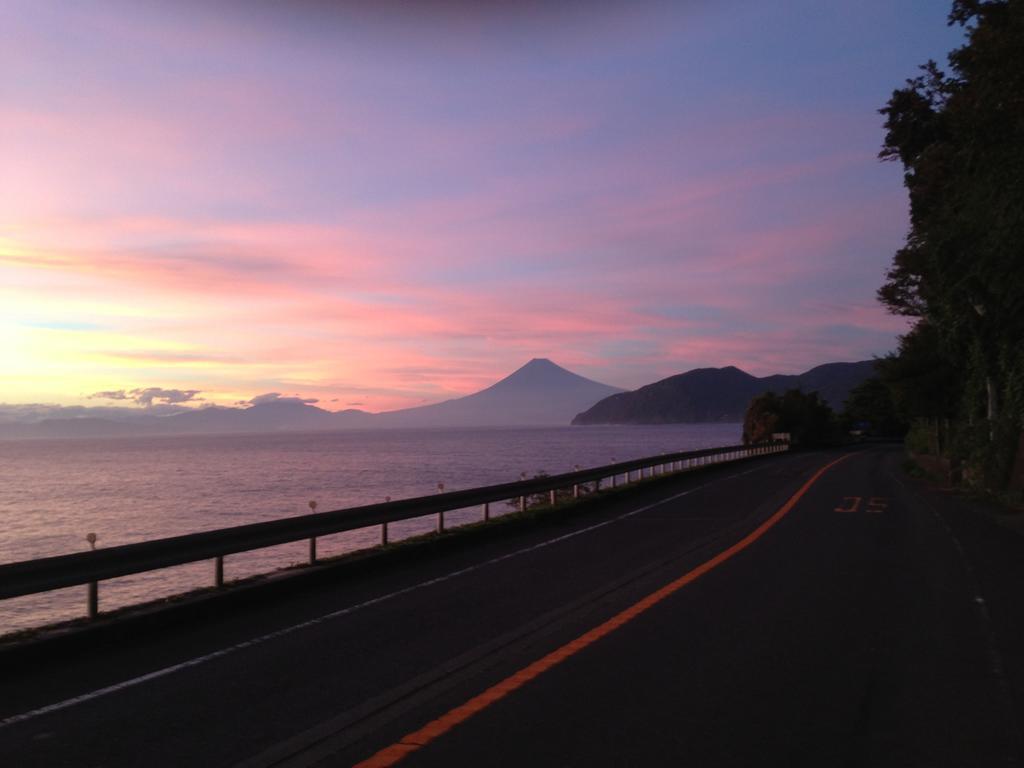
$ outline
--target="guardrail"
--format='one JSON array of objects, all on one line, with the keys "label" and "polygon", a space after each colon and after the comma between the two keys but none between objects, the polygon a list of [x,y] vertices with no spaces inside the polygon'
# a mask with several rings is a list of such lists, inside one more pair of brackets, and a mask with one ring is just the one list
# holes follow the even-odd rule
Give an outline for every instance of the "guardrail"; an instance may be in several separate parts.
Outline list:
[{"label": "guardrail", "polygon": [[224,582],[224,556],[309,539],[310,564],[316,562],[316,537],[381,525],[381,543],[388,542],[388,524],[407,519],[437,515],[437,531],[444,530],[444,512],[482,506],[484,521],[490,518],[490,504],[518,499],[520,511],[526,508],[526,498],[547,492],[553,504],[558,491],[572,490],[574,498],[580,496],[580,487],[591,482],[597,491],[606,480],[615,488],[621,479],[626,484],[651,477],[788,450],[789,444],[782,441],[749,446],[733,446],[660,455],[556,475],[450,492],[431,495],[311,514],[70,554],[0,565],[0,600],[88,584],[87,611],[91,619],[99,613],[99,582],[108,579],[206,560],[214,562],[214,585],[220,587]]}]

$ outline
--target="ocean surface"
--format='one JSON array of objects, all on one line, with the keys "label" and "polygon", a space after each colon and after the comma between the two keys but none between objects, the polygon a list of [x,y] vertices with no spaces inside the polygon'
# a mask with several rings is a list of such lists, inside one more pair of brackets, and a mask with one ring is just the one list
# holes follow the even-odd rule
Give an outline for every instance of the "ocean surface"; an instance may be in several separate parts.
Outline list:
[{"label": "ocean surface", "polygon": [[[551,474],[663,453],[739,443],[740,424],[650,426],[401,430],[80,440],[0,441],[0,562],[12,562],[87,550],[86,534],[96,533],[98,548],[309,513],[311,499],[323,511],[435,493],[440,481],[448,491],[517,480],[521,472]],[[167,596],[212,583],[213,562],[198,563],[100,582],[100,611]],[[0,634],[85,615],[86,586],[0,602]],[[306,561],[308,550],[304,541],[226,557],[224,578],[231,580]],[[378,544],[379,527],[318,538],[318,555],[330,556]],[[390,525],[390,537],[398,539],[433,530],[434,518],[423,518]],[[446,514],[447,526],[480,520],[479,509]]]}]

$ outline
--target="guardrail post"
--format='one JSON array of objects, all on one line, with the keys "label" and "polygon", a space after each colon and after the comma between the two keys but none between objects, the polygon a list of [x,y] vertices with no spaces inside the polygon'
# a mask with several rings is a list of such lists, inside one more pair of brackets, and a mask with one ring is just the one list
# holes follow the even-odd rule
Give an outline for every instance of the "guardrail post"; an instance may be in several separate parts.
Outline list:
[{"label": "guardrail post", "polygon": [[[309,564],[315,564],[316,560],[316,536],[309,538]],[[312,513],[315,513],[318,505],[315,500],[311,500],[307,503]]]},{"label": "guardrail post", "polygon": [[483,504],[483,519],[485,522],[490,520],[490,505],[488,501]]},{"label": "guardrail post", "polygon": [[381,530],[381,545],[385,547],[388,543],[388,524],[386,521],[382,523]]},{"label": "guardrail post", "polygon": [[222,555],[218,555],[215,559],[214,568],[214,582],[216,587],[222,587],[224,583],[224,558]]},{"label": "guardrail post", "polygon": [[87,614],[89,619],[95,619],[98,614],[98,581],[93,581],[88,583],[87,606]]},{"label": "guardrail post", "polygon": [[[436,532],[441,534],[444,530],[444,512],[442,511],[437,514]],[[445,486],[444,482],[439,482],[437,485],[437,491],[439,494],[444,493]]]},{"label": "guardrail post", "polygon": [[[519,498],[519,512],[525,512],[526,508],[526,496],[522,494]],[[526,471],[520,473],[520,481],[526,482],[527,477]]]},{"label": "guardrail post", "polygon": [[556,490],[553,489],[549,491],[549,502],[552,507],[556,505]]}]

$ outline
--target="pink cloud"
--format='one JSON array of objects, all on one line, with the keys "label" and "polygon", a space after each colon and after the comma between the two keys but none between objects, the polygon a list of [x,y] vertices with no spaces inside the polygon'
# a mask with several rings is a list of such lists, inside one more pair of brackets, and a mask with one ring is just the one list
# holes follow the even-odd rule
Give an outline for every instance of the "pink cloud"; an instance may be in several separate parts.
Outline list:
[{"label": "pink cloud", "polygon": [[[189,24],[187,12],[143,11],[164,23],[133,23],[108,9],[91,21],[116,53],[108,60],[91,35],[51,41],[3,55],[40,87],[17,92],[0,111],[0,232],[18,247],[0,251],[5,294],[27,314],[94,320],[122,342],[116,348],[83,332],[82,345],[111,364],[166,366],[202,388],[241,395],[284,390],[365,403],[374,410],[478,390],[532,356],[546,355],[622,384],[679,372],[689,365],[737,363],[760,373],[869,352],[901,329],[872,304],[873,287],[902,232],[900,201],[850,183],[875,168],[873,152],[848,140],[862,123],[827,109],[765,107],[755,119],[734,105],[750,96],[737,91],[685,104],[675,91],[652,103],[628,67],[604,67],[601,77],[572,77],[574,56],[553,81],[522,76],[523,51],[505,51],[493,73],[478,73],[464,65],[481,52],[482,37],[436,52],[454,70],[412,66],[403,49],[383,58],[362,40],[295,47],[292,28],[273,29],[208,10],[210,24]],[[557,51],[543,31],[531,42],[558,56],[593,45],[680,45],[678,36],[650,26],[634,11],[611,14],[629,28],[601,21],[574,28]],[[834,188],[836,200],[822,201],[809,189]],[[844,147],[816,144],[821,136],[842,136]],[[667,113],[651,120],[643,109],[654,106]],[[73,63],[89,63],[77,78]]]}]

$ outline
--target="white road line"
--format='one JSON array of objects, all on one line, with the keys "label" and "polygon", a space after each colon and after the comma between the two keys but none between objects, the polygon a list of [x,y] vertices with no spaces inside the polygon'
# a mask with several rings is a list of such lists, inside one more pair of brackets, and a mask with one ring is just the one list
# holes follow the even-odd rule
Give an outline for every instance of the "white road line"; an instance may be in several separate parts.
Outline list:
[{"label": "white road line", "polygon": [[758,467],[747,471],[720,478],[604,521],[477,564],[460,569],[351,606],[232,645],[216,651],[77,696],[19,714],[0,719],[0,729],[54,712],[62,710],[181,671],[319,624],[353,613],[357,611],[485,568],[602,528],[682,498],[715,483],[735,479],[766,468]]}]

